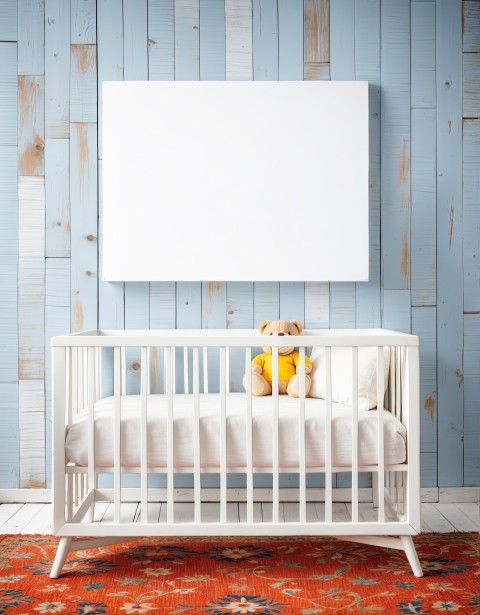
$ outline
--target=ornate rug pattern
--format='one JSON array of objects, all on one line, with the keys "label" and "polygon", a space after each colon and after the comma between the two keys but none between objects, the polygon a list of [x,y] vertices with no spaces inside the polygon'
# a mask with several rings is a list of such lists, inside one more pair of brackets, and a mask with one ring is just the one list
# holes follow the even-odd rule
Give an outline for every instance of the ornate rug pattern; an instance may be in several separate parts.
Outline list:
[{"label": "ornate rug pattern", "polygon": [[447,612],[478,614],[480,605],[479,586],[480,564],[478,535],[470,533],[424,534],[414,539],[425,577],[415,578],[403,552],[324,538],[299,537],[295,538],[144,538],[121,544],[70,553],[61,578],[53,580],[48,577],[58,540],[50,536],[0,536],[0,614],[15,615],[59,613],[77,615],[129,614],[216,615],[251,614],[256,615],[338,613],[392,613],[439,614]]}]

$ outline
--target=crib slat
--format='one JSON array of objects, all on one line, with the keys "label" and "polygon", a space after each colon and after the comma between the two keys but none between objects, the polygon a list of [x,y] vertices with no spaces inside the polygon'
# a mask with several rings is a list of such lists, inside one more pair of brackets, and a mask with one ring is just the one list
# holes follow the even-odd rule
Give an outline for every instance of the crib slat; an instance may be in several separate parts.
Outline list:
[{"label": "crib slat", "polygon": [[352,349],[352,397],[353,401],[352,410],[352,522],[354,523],[358,522],[358,499],[359,495],[358,488],[358,347],[355,345]]},{"label": "crib slat", "polygon": [[88,490],[94,489],[95,485],[95,447],[94,428],[95,430],[94,417],[95,389],[95,347],[88,347],[87,360],[87,370],[88,384],[87,388],[88,402],[88,443],[87,447],[88,457]]},{"label": "crib slat", "polygon": [[68,420],[71,422],[73,416],[77,415],[78,411],[78,352],[79,348],[70,348],[71,370],[71,375],[72,381],[70,386],[71,390],[70,398],[71,400],[71,409],[69,408]]},{"label": "crib slat", "polygon": [[230,347],[226,347],[226,374],[227,378],[226,382],[227,390],[226,388],[227,393],[230,393]]},{"label": "crib slat", "polygon": [[167,399],[167,523],[172,524],[174,520],[174,443],[173,438],[174,434],[173,425],[173,418],[174,420],[173,409],[174,377],[172,361],[174,352],[174,347],[165,347],[164,351],[166,383],[165,384]]},{"label": "crib slat", "polygon": [[147,405],[148,383],[148,356],[147,347],[141,347],[141,375],[140,379],[141,409],[141,462],[141,517],[142,523],[148,523],[148,455],[147,432]]},{"label": "crib slat", "polygon": [[84,408],[84,392],[85,388],[84,371],[84,350],[83,346],[78,348],[77,358],[78,362],[77,364],[78,384],[77,382],[78,390],[78,407],[81,412]]},{"label": "crib slat", "polygon": [[121,443],[121,390],[122,380],[121,376],[122,364],[122,353],[120,347],[114,347],[113,381],[114,403],[114,423],[113,427],[114,447],[114,523],[120,523],[121,493],[120,449]]},{"label": "crib slat", "polygon": [[272,474],[272,486],[273,490],[272,513],[272,523],[279,523],[279,433],[279,417],[278,364],[278,347],[272,347]]},{"label": "crib slat", "polygon": [[299,379],[299,423],[298,427],[299,439],[299,523],[306,523],[306,461],[305,438],[305,347],[299,347],[299,354],[300,362],[298,375]]},{"label": "crib slat", "polygon": [[251,363],[252,351],[251,347],[245,347],[245,364],[246,404],[246,472],[247,494],[247,523],[253,523],[253,436],[252,405],[252,380]]},{"label": "crib slat", "polygon": [[202,350],[204,351],[202,352],[203,358],[203,392],[207,394],[208,394],[209,390],[208,379],[208,347],[204,346]]},{"label": "crib slat", "polygon": [[122,395],[126,395],[127,373],[126,351],[126,347],[122,346],[121,349],[121,363],[122,367],[121,380],[121,393]]},{"label": "crib slat", "polygon": [[384,448],[384,417],[383,413],[384,407],[383,399],[384,375],[384,370],[383,347],[378,345],[377,350],[377,416],[378,420],[377,431],[378,469],[378,522],[384,522],[385,518],[385,501]]},{"label": "crib slat", "polygon": [[102,349],[99,347],[95,347],[95,358],[96,372],[95,379],[96,377],[95,396],[95,401],[98,401],[101,397],[101,385],[102,365],[101,361],[102,355]]},{"label": "crib slat", "polygon": [[220,398],[221,402],[220,415],[220,523],[226,523],[227,480],[226,473],[226,389],[228,385],[228,372],[227,368],[228,354],[228,348],[220,347]]},{"label": "crib slat", "polygon": [[199,524],[201,521],[201,483],[200,466],[201,462],[200,453],[200,413],[199,374],[199,351],[198,347],[193,347],[193,390],[194,402],[193,425],[193,441],[194,469],[194,522]]},{"label": "crib slat", "polygon": [[325,424],[325,522],[332,523],[332,500],[333,498],[332,483],[332,397],[331,366],[331,346],[325,347],[325,367],[326,389]]},{"label": "crib slat", "polygon": [[190,390],[189,389],[189,375],[188,362],[189,364],[188,355],[188,347],[184,347],[183,352],[183,358],[184,380],[184,392],[185,394],[189,394]]}]

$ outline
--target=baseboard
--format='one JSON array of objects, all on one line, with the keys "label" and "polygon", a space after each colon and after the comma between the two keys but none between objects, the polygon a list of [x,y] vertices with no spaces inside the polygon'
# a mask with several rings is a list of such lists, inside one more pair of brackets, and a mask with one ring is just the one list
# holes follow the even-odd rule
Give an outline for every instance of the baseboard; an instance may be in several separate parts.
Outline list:
[{"label": "baseboard", "polygon": [[[440,488],[421,488],[421,501],[427,503],[457,503],[480,502],[480,487],[468,487]],[[51,489],[0,489],[0,503],[51,503]],[[333,500],[337,502],[346,502],[350,501],[351,490],[343,488],[333,489]],[[297,489],[280,489],[281,501],[296,501]],[[255,496],[255,501],[266,501],[271,500],[271,489],[257,489]],[[359,491],[359,502],[372,502],[372,489],[362,487]],[[308,495],[308,501],[317,501],[323,497],[323,490],[313,488]],[[177,501],[187,501],[191,490],[183,489],[177,489],[176,494]],[[246,490],[235,489],[235,499],[246,500]]]}]

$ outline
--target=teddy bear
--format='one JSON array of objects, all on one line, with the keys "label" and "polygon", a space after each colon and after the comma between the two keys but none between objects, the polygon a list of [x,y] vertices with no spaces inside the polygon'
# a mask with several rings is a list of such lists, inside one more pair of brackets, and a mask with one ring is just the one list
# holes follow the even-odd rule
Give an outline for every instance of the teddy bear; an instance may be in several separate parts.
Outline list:
[{"label": "teddy bear", "polygon": [[[278,347],[278,385],[280,394],[287,394],[292,397],[299,397],[299,381],[297,373],[300,368],[300,356],[293,346],[286,346]],[[252,394],[256,396],[263,396],[272,394],[272,348],[268,346],[263,346],[264,352],[256,356],[252,361]],[[269,321],[265,320],[260,324],[258,331],[263,335],[268,336],[272,335],[279,336],[299,335],[302,331],[302,325],[297,321],[293,320],[289,322],[284,320]],[[312,369],[311,360],[305,355],[305,396],[310,392],[311,380],[308,375]],[[246,389],[246,380],[244,376],[243,384]]]}]

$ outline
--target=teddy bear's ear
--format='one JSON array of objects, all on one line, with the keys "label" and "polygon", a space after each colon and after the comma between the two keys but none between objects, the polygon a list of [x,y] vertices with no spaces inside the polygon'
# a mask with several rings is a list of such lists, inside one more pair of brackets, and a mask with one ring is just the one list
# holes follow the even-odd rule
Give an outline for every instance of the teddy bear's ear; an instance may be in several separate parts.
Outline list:
[{"label": "teddy bear's ear", "polygon": [[300,322],[295,320],[293,320],[289,323],[298,330],[298,334],[301,334],[303,329],[303,328]]},{"label": "teddy bear's ear", "polygon": [[272,321],[266,320],[265,321],[261,321],[263,322],[259,325],[258,330],[262,335],[265,329],[270,323]]}]

